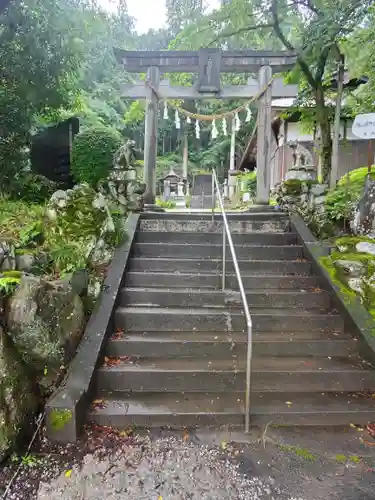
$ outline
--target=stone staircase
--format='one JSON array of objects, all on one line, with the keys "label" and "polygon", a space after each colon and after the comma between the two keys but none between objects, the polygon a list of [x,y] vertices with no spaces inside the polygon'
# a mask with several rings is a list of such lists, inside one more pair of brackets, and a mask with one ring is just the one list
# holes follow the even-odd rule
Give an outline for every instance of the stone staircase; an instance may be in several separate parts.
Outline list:
[{"label": "stone staircase", "polygon": [[[89,413],[89,420],[100,425],[123,427],[130,425],[183,427],[215,425],[244,426],[245,363],[247,340],[243,311],[232,263],[228,256],[226,291],[221,292],[222,223],[218,215],[213,223],[210,215],[166,214],[142,214],[114,321],[114,335],[108,340],[101,367],[96,371],[96,397],[101,404],[94,404]],[[345,331],[343,320],[332,308],[330,294],[320,289],[319,279],[314,275],[295,234],[289,232],[289,219],[283,213],[265,212],[228,215],[253,322],[253,359],[251,421],[254,426],[269,423],[288,425],[347,425],[351,422],[365,423],[374,417],[374,400],[359,397],[357,393],[375,388],[375,371],[358,356],[358,340]]]}]

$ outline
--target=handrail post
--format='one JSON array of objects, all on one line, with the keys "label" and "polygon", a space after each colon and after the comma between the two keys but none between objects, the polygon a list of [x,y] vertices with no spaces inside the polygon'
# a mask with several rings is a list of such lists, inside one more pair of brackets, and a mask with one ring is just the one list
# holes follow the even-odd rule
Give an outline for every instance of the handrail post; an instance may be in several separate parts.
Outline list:
[{"label": "handrail post", "polygon": [[248,339],[247,344],[246,369],[245,408],[245,432],[248,433],[250,429],[251,389],[252,354],[252,321],[246,295],[233,241],[224,208],[224,203],[220,192],[216,172],[212,168],[213,192],[216,190],[223,221],[223,262],[222,289],[225,290],[226,272],[226,245],[227,241],[230,250],[233,262],[235,274],[237,279],[240,294],[243,306],[246,322]]},{"label": "handrail post", "polygon": [[214,170],[212,170],[212,222],[214,222],[214,218],[215,202],[215,183]]},{"label": "handrail post", "polygon": [[223,238],[222,263],[222,291],[226,290],[225,289],[226,283],[226,234],[224,220],[223,221]]},{"label": "handrail post", "polygon": [[[252,360],[252,341],[248,342],[247,351],[246,374],[246,381],[245,404],[245,433],[250,433],[250,419],[251,397],[251,382]],[[248,339],[252,339],[252,326],[251,322],[247,322],[247,327]]]}]

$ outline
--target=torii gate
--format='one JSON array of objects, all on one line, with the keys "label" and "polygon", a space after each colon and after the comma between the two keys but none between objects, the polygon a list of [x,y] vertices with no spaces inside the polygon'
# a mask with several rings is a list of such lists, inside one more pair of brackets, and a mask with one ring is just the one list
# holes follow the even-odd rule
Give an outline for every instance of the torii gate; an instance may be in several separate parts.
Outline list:
[{"label": "torii gate", "polygon": [[[156,168],[158,117],[158,106],[159,96],[166,99],[185,99],[197,100],[206,98],[229,99],[249,99],[258,94],[272,79],[272,73],[281,73],[293,68],[297,60],[294,54],[287,52],[258,51],[248,50],[222,51],[218,49],[202,49],[198,51],[128,51],[120,49],[114,49],[117,61],[123,65],[126,72],[147,73],[146,80],[124,86],[122,98],[146,99],[144,162],[144,178],[146,185],[145,206],[154,206],[156,191]],[[257,165],[257,204],[269,204],[270,181],[271,137],[271,108],[272,98],[295,97],[297,93],[297,85],[284,85],[282,78],[275,79],[259,99],[258,118]],[[197,83],[193,87],[171,86],[167,80],[160,81],[160,72],[173,73],[177,72],[198,73]],[[259,71],[259,80],[249,79],[247,85],[221,87],[220,72],[235,73],[249,73]]]}]

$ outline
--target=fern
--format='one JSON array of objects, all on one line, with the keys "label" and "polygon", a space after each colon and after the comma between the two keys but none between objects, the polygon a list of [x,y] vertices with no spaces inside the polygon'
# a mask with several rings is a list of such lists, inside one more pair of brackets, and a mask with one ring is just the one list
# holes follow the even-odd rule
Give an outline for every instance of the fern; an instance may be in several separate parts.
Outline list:
[{"label": "fern", "polygon": [[20,282],[20,277],[18,276],[0,276],[0,297],[11,295],[17,287]]}]

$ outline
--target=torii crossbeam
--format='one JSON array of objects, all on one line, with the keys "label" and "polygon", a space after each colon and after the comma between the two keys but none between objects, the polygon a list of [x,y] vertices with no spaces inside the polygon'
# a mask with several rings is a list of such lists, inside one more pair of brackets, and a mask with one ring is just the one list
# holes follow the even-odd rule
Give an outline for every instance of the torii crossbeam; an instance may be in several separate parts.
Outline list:
[{"label": "torii crossbeam", "polygon": [[[144,163],[144,178],[146,183],[145,204],[151,206],[155,204],[156,186],[156,159],[157,155],[158,103],[159,97],[166,99],[190,99],[195,100],[207,98],[228,99],[250,99],[255,96],[271,81],[273,73],[285,72],[293,68],[296,63],[296,55],[286,52],[258,51],[247,50],[223,51],[219,49],[203,49],[198,51],[129,51],[114,48],[117,61],[123,65],[126,72],[147,73],[146,80],[124,86],[122,98],[146,99]],[[258,117],[257,170],[257,204],[269,204],[270,176],[269,170],[271,155],[271,98],[296,97],[298,89],[296,85],[285,85],[282,78],[274,80],[259,100]],[[179,72],[198,73],[197,83],[192,87],[170,86],[168,79],[160,81],[160,72],[170,73]],[[247,85],[221,87],[220,73],[248,73],[259,71],[259,80],[249,79]]]}]

